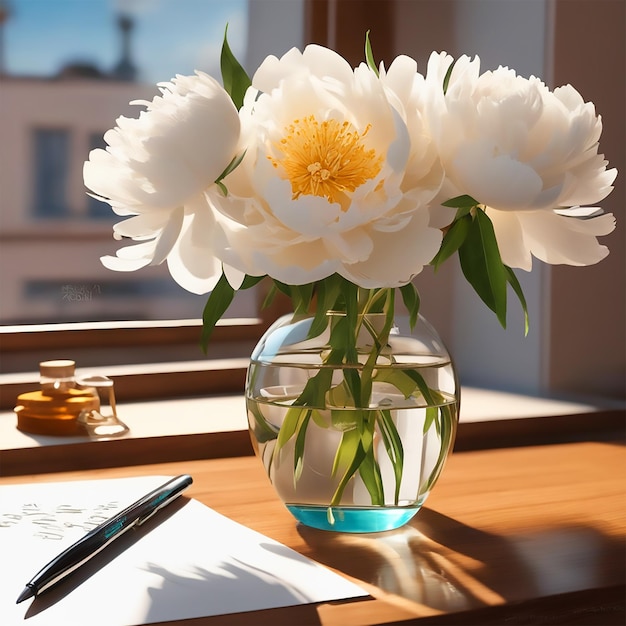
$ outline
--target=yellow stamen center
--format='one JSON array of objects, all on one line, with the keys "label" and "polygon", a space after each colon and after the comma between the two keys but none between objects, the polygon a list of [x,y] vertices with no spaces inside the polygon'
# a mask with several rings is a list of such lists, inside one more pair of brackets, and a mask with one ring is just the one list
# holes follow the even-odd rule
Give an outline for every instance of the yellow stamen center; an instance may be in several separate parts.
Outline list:
[{"label": "yellow stamen center", "polygon": [[314,195],[327,198],[331,202],[338,202],[345,207],[347,203],[346,192],[352,192],[367,181],[378,175],[382,166],[382,157],[376,155],[376,151],[365,147],[363,139],[369,130],[369,125],[361,135],[352,124],[331,119],[319,122],[312,115],[303,119],[298,119],[286,128],[284,137],[274,145],[283,154],[281,158],[268,157],[276,168],[282,167],[292,186],[293,200],[303,195]]}]

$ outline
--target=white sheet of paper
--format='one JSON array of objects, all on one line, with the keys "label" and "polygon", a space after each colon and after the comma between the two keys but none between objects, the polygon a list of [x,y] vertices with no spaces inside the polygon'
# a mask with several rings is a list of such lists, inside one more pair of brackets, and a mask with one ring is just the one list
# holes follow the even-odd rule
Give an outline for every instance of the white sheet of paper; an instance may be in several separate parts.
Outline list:
[{"label": "white sheet of paper", "polygon": [[367,596],[365,591],[327,568],[264,536],[221,515],[197,501],[180,498],[155,516],[139,530],[131,530],[65,580],[36,599],[16,605],[16,599],[28,581],[48,562],[91,529],[166,481],[170,477],[153,476],[134,478],[2,486],[0,492],[0,614],[4,626],[18,624],[63,626],[117,626],[234,613]]}]

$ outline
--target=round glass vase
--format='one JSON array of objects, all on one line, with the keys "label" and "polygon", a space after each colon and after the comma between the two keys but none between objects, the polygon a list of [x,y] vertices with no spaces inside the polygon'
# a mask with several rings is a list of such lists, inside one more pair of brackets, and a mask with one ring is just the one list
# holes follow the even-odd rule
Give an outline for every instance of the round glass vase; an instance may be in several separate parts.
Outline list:
[{"label": "round glass vase", "polygon": [[268,329],[252,352],[246,383],[246,400],[249,428],[253,446],[281,500],[299,522],[318,529],[356,533],[387,531],[405,525],[420,509],[432,489],[453,446],[458,418],[459,386],[453,362],[434,328],[420,316],[411,330],[408,318],[395,318],[392,326],[385,328],[384,314],[359,315],[354,330],[354,351],[351,359],[336,348],[332,330],[347,322],[345,313],[328,312],[329,322],[323,333],[310,337],[314,316],[283,316]]}]

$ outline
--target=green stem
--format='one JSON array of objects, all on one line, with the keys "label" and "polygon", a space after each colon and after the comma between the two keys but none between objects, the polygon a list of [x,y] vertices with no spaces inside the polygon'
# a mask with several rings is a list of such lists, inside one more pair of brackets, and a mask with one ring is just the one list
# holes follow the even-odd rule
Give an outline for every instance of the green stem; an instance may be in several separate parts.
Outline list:
[{"label": "green stem", "polygon": [[[361,289],[336,275],[317,285],[318,308],[308,337],[314,337],[329,329],[329,345],[319,371],[309,379],[305,387],[290,409],[279,432],[274,454],[278,454],[287,441],[294,439],[294,480],[298,479],[303,466],[305,436],[312,417],[317,424],[314,413],[329,406],[332,425],[344,431],[336,452],[332,473],[340,478],[328,509],[329,519],[333,519],[332,508],[340,505],[346,488],[353,477],[359,473],[374,505],[383,505],[385,501],[382,477],[376,451],[376,437],[378,432],[392,466],[395,480],[394,501],[397,506],[403,471],[404,449],[390,410],[371,406],[375,381],[391,384],[408,398],[414,393],[420,393],[429,408],[426,422],[440,427],[439,393],[429,387],[418,371],[386,368],[380,363],[383,356],[392,365],[393,355],[385,356],[394,319],[395,289]],[[403,292],[403,298],[413,318],[417,319],[419,297]],[[359,344],[359,336],[365,331],[368,336],[366,353]],[[333,379],[333,373],[342,368],[343,376],[339,382]],[[311,301],[308,288],[301,295],[301,301]],[[382,317],[382,325],[375,324],[371,318],[374,314]],[[335,311],[337,315],[327,315],[327,311]]]},{"label": "green stem", "polygon": [[[350,479],[359,471],[374,505],[384,505],[384,491],[378,462],[376,458],[375,433],[377,424],[382,417],[379,410],[370,410],[374,373],[379,362],[379,358],[387,345],[394,318],[394,289],[382,289],[380,290],[359,290],[357,301],[362,304],[355,320],[352,312],[346,311],[347,320],[353,319],[355,323],[349,328],[351,348],[358,346],[358,337],[362,327],[366,328],[373,340],[373,345],[359,373],[358,367],[359,362],[357,349],[346,353],[344,376],[353,380],[346,380],[347,387],[351,390],[355,408],[359,409],[356,413],[356,431],[361,439],[356,446],[353,440],[354,434],[344,433],[338,454],[344,445],[349,446],[354,450],[352,461],[347,467],[331,500],[330,507],[337,506]],[[390,456],[396,478],[396,502],[399,491],[399,483],[402,473],[402,453]],[[383,325],[379,332],[367,316],[374,312],[378,313],[380,308],[385,317]],[[391,429],[395,430],[395,426],[389,419],[382,426],[387,432]],[[395,436],[385,437],[386,443],[400,441],[396,431]],[[331,338],[331,345],[341,343]],[[390,447],[386,445],[388,452]]]}]

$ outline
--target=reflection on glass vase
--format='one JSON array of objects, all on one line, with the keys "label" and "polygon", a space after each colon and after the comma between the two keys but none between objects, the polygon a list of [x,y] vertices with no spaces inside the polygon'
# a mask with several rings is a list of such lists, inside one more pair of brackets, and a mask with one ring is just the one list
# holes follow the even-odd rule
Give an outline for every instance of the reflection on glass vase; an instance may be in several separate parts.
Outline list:
[{"label": "reflection on glass vase", "polygon": [[420,316],[411,330],[408,318],[387,319],[383,313],[359,315],[356,320],[348,320],[345,313],[329,311],[323,333],[314,331],[315,316],[284,316],[263,335],[251,357],[246,386],[247,411],[252,442],[279,497],[298,521],[315,528],[345,532],[378,532],[403,526],[418,512],[438,478],[454,442],[458,417],[459,389],[455,368],[436,331]]}]

